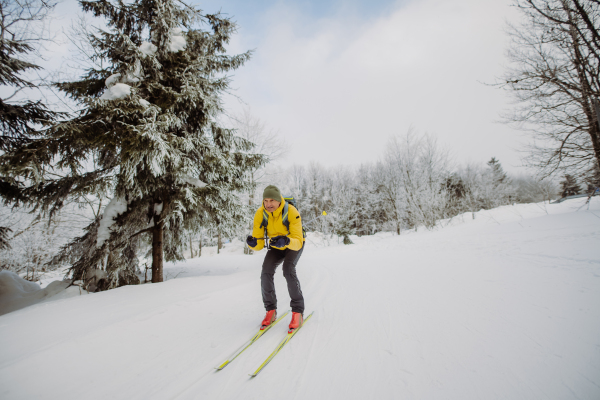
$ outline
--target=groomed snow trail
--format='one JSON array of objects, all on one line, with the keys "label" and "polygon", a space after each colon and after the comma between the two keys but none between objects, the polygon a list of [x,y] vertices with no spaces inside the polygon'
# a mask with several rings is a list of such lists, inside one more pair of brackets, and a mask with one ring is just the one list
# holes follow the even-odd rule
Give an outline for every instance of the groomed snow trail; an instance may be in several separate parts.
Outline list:
[{"label": "groomed snow trail", "polygon": [[[178,277],[161,284],[126,287],[102,293],[38,304],[0,317],[0,399],[315,399],[524,399],[600,399],[600,199],[594,198],[588,210],[582,198],[554,205],[521,205],[480,212],[473,221],[470,214],[445,221],[441,229],[357,238],[354,245],[323,247],[308,243],[297,269],[309,312],[315,310],[314,316],[257,378],[249,377],[286,333],[288,320],[282,321],[230,365],[218,373],[213,369],[255,332],[264,314],[260,294],[260,272],[264,251],[253,256],[225,255],[195,259],[167,268],[167,277]],[[289,299],[280,268],[275,276],[280,311],[287,310]]]}]

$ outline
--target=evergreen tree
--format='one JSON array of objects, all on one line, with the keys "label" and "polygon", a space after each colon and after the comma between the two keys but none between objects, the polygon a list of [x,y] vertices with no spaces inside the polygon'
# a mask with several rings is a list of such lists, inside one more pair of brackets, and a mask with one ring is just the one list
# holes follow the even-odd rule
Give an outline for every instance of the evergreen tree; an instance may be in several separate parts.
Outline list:
[{"label": "evergreen tree", "polygon": [[[236,191],[247,190],[247,171],[264,163],[264,156],[249,153],[252,144],[217,124],[216,119],[222,108],[219,96],[227,89],[229,81],[226,73],[241,66],[250,56],[249,52],[233,56],[225,55],[225,47],[235,29],[235,24],[220,15],[205,15],[193,7],[170,0],[136,0],[127,2],[79,1],[84,11],[105,19],[110,30],[90,35],[89,39],[105,69],[89,69],[79,81],[56,84],[60,89],[83,106],[77,117],[51,127],[40,140],[35,140],[3,157],[11,166],[11,171],[32,183],[27,189],[43,211],[56,212],[68,197],[86,195],[113,197],[102,216],[87,228],[87,233],[65,247],[55,262],[72,262],[72,279],[87,279],[96,268],[107,272],[107,288],[136,282],[140,240],[149,232],[152,245],[152,282],[162,282],[163,253],[167,261],[182,259],[185,231],[197,231],[204,225],[216,224],[224,235],[243,219],[245,210],[234,195]],[[44,172],[53,167],[69,172],[65,178],[51,178]],[[199,30],[198,24],[208,24],[210,31]],[[96,160],[90,168],[89,158]]]},{"label": "evergreen tree", "polygon": [[571,175],[566,174],[563,181],[560,182],[560,188],[561,192],[560,193],[562,199],[568,196],[576,195],[581,193],[581,188],[578,183],[575,177]]},{"label": "evergreen tree", "polygon": [[490,209],[498,206],[512,203],[515,196],[515,192],[510,180],[498,160],[493,157],[487,164],[489,169],[483,172],[481,186],[478,196],[483,208]]},{"label": "evergreen tree", "polygon": [[4,227],[0,227],[0,250],[10,249],[11,247],[9,242],[8,235],[12,230],[10,228]]},{"label": "evergreen tree", "polygon": [[[58,118],[64,114],[52,111],[40,100],[30,100],[21,95],[24,91],[37,89],[38,85],[26,77],[29,73],[43,68],[27,59],[44,38],[43,30],[37,24],[46,19],[48,14],[54,7],[56,3],[34,0],[29,0],[18,2],[7,0],[0,0],[0,84],[3,94],[0,98],[0,151],[4,152],[24,144],[33,138],[39,136],[39,130],[52,123]],[[28,201],[19,182],[0,172],[0,193],[5,203]],[[5,227],[0,227],[0,248],[7,248],[9,239],[8,234],[11,230]]]},{"label": "evergreen tree", "polygon": [[25,77],[30,72],[43,69],[39,66],[27,60],[29,54],[35,50],[35,46],[43,39],[33,25],[37,22],[46,18],[47,14],[56,5],[48,2],[34,1],[17,2],[0,0],[0,85],[4,86],[3,90],[4,96],[0,98],[0,150],[4,151],[23,144],[30,138],[38,135],[38,129],[53,122],[60,114],[52,111],[41,101],[20,99],[18,93],[24,89],[36,89],[38,85]]},{"label": "evergreen tree", "polygon": [[490,167],[492,176],[493,182],[497,187],[503,184],[509,183],[510,181],[508,177],[504,171],[499,161],[493,156],[490,161],[486,164]]}]

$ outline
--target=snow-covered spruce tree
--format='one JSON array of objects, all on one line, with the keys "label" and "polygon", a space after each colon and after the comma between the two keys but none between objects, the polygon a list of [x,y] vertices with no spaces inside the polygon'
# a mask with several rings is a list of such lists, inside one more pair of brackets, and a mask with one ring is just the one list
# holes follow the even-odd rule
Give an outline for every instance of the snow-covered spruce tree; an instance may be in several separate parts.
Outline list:
[{"label": "snow-covered spruce tree", "polygon": [[[244,211],[234,193],[247,189],[246,171],[264,162],[263,156],[247,153],[253,144],[216,124],[216,117],[222,110],[219,96],[228,88],[227,72],[237,68],[249,59],[250,53],[228,56],[224,47],[236,27],[231,21],[218,15],[203,15],[201,11],[182,3],[169,0],[136,0],[129,3],[100,1],[80,1],[83,10],[104,18],[110,30],[90,35],[89,39],[105,69],[89,69],[80,81],[56,84],[60,89],[83,106],[79,115],[48,130],[45,136],[4,157],[24,177],[34,183],[28,188],[44,210],[57,210],[69,196],[92,195],[113,197],[102,216],[89,226],[86,234],[64,247],[55,262],[72,262],[72,277],[76,280],[99,275],[94,271],[100,269],[106,273],[104,288],[139,282],[137,276],[140,239],[150,239],[152,246],[152,282],[163,281],[163,253],[166,260],[180,260],[186,231],[199,230],[202,225],[216,223],[225,234],[235,222],[243,219]],[[54,166],[69,170],[69,176],[58,179],[39,179],[42,171]],[[199,30],[198,24],[208,24],[210,31]],[[93,157],[97,167],[90,168],[88,160]]]},{"label": "snow-covered spruce tree", "polygon": [[25,89],[36,89],[40,85],[27,78],[27,74],[33,71],[43,69],[28,59],[45,38],[43,28],[38,24],[46,19],[49,12],[54,8],[55,4],[37,0],[28,0],[20,2],[5,0],[0,0],[0,86],[4,88],[0,103],[0,150],[5,151],[10,148],[23,144],[31,137],[36,135],[39,128],[52,122],[62,114],[51,111],[41,100],[24,99],[18,94]]},{"label": "snow-covered spruce tree", "polygon": [[482,183],[481,199],[484,208],[489,209],[503,205],[510,204],[515,200],[515,192],[511,181],[503,170],[500,162],[493,156],[487,164],[488,169],[484,170],[482,177]]},{"label": "snow-covered spruce tree", "polygon": [[[38,0],[27,0],[18,2],[10,0],[0,0],[0,85],[2,92],[0,99],[0,151],[4,152],[24,144],[33,137],[39,136],[39,130],[55,121],[62,114],[49,109],[43,101],[29,98],[24,93],[38,88],[40,84],[30,79],[31,72],[43,69],[37,64],[31,61],[32,55],[47,37],[42,25],[56,4]],[[22,191],[22,187],[19,182],[0,172],[0,194],[4,203],[14,205],[27,200]],[[0,227],[0,248],[8,248],[10,228]]]}]

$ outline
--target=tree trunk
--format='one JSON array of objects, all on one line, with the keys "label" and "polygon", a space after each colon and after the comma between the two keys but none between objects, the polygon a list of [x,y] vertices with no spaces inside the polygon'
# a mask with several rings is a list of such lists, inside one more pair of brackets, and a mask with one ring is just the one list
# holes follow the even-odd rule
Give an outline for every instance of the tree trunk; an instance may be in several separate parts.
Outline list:
[{"label": "tree trunk", "polygon": [[[163,243],[164,229],[163,222],[160,215],[154,215],[154,228],[152,231],[153,236],[152,245],[152,283],[156,283],[163,282]],[[163,211],[166,206],[163,201]]]},{"label": "tree trunk", "polygon": [[[596,125],[596,134],[599,144],[600,142],[600,102],[596,99],[592,99],[592,100],[594,107],[595,115],[597,124]],[[600,166],[600,154],[597,153],[597,161],[599,168]]]},{"label": "tree trunk", "polygon": [[190,256],[190,258],[194,258],[193,244],[192,240],[192,236],[190,234],[189,239]]},{"label": "tree trunk", "polygon": [[222,247],[222,237],[221,232],[222,231],[218,230],[218,247],[217,254],[220,254],[220,250]]},{"label": "tree trunk", "polygon": [[198,257],[201,257],[202,247],[202,240],[203,236],[201,231],[200,235],[199,244]]},{"label": "tree trunk", "polygon": [[575,66],[581,87],[581,105],[588,121],[589,132],[597,163],[600,167],[600,132],[598,124],[598,119],[594,117],[592,110],[595,106],[595,100],[593,97],[593,92],[587,78],[585,71],[586,60],[581,52],[580,45],[579,35],[576,28],[577,23],[574,19],[568,4],[563,0],[562,3],[564,9],[567,13],[569,21],[569,31],[573,44],[574,57],[573,62]]}]

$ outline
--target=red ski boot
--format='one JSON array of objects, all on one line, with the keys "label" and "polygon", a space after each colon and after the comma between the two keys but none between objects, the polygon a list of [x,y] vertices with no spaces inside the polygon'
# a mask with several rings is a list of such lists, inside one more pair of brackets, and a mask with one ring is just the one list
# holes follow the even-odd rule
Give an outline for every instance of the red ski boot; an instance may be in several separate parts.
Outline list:
[{"label": "red ski boot", "polygon": [[289,330],[288,332],[290,333],[302,326],[303,322],[303,314],[295,312],[292,312],[292,317],[291,321],[289,325]]},{"label": "red ski boot", "polygon": [[263,321],[262,320],[261,328],[259,329],[263,330],[273,322],[276,320],[277,314],[276,310],[269,310],[271,311],[267,311],[266,315]]}]

